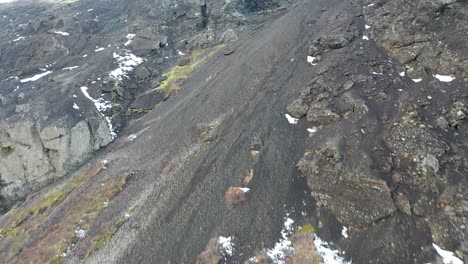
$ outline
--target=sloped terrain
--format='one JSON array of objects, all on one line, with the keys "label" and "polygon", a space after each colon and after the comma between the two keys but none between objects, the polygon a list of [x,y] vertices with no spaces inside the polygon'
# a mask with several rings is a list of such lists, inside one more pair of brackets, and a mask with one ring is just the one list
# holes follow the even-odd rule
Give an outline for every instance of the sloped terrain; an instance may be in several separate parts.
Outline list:
[{"label": "sloped terrain", "polygon": [[[223,9],[227,23],[216,28],[230,27],[229,34],[213,34],[224,40],[202,42],[211,29],[203,29],[204,23],[210,24],[214,18],[199,19],[190,25],[200,30],[186,44],[186,54],[160,65],[162,73],[146,75],[145,83],[157,80],[157,85],[139,85],[126,104],[124,123],[115,140],[98,153],[91,151],[84,166],[69,176],[35,194],[0,218],[1,261],[12,263],[28,262],[35,254],[37,262],[94,263],[449,263],[451,253],[453,264],[467,261],[467,142],[466,43],[462,42],[468,7],[464,1],[423,1],[405,3],[405,12],[398,14],[395,1],[368,1],[306,0],[295,3],[268,1],[234,2]],[[137,54],[138,36],[121,39],[125,48],[145,59],[144,65],[149,72],[149,54]],[[228,26],[247,10],[251,12],[242,28]],[[7,156],[16,151],[15,140],[4,141],[13,143],[2,148]],[[128,87],[139,78],[130,74],[120,85]],[[93,88],[80,82],[76,89],[89,101],[82,87]],[[107,112],[99,113],[91,103],[90,109],[105,121]],[[409,47],[418,53],[410,60],[406,59]],[[461,36],[445,38],[446,31]]]}]

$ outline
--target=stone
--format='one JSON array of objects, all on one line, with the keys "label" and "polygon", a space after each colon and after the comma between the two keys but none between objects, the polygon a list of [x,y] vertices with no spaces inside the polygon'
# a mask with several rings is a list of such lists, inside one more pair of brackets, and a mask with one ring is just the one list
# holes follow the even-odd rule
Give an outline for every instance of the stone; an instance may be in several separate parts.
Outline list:
[{"label": "stone", "polygon": [[309,107],[305,104],[303,99],[297,99],[287,106],[287,110],[290,115],[296,118],[301,118],[306,115],[307,111]]},{"label": "stone", "polygon": [[424,171],[428,171],[429,170],[434,173],[437,173],[439,170],[439,164],[438,160],[435,156],[431,154],[426,154],[428,155],[424,155],[424,156],[422,159],[421,165]]},{"label": "stone", "polygon": [[407,197],[400,193],[396,195],[396,203],[399,210],[404,213],[408,215],[410,215],[412,214],[410,201],[409,201]]},{"label": "stone", "polygon": [[184,66],[188,65],[191,61],[191,57],[189,56],[183,56],[179,58],[177,62],[177,65],[180,66]]},{"label": "stone", "polygon": [[145,67],[138,67],[135,71],[135,77],[137,78],[138,82],[142,82],[147,80],[151,75],[150,71]]}]

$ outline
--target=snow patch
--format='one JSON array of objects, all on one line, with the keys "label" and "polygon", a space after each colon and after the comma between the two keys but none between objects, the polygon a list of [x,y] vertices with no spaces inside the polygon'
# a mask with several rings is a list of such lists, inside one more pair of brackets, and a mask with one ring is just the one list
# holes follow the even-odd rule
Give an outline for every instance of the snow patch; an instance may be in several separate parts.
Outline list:
[{"label": "snow patch", "polygon": [[455,78],[456,77],[442,75],[436,74],[432,76],[436,78],[440,81],[443,82],[450,82],[454,80]]},{"label": "snow patch", "polygon": [[365,35],[361,38],[364,40],[369,40],[368,36]]},{"label": "snow patch", "polygon": [[463,262],[461,259],[457,258],[453,252],[444,250],[442,249],[434,243],[432,245],[437,252],[442,258],[442,262],[445,264],[463,264]]},{"label": "snow patch", "polygon": [[317,128],[313,127],[314,128],[309,128],[306,130],[310,133],[314,133],[317,132]]},{"label": "snow patch", "polygon": [[120,55],[114,52],[113,56],[116,60],[119,66],[117,69],[113,70],[110,74],[111,77],[117,80],[122,81],[123,78],[129,78],[127,74],[132,71],[133,71],[135,67],[142,63],[143,63],[143,59],[132,54],[130,50],[124,50],[122,55]]},{"label": "snow patch", "polygon": [[351,262],[346,261],[340,256],[340,252],[338,250],[334,250],[330,248],[329,244],[321,239],[316,235],[314,241],[317,251],[322,257],[323,259],[323,263],[330,264],[350,264]]},{"label": "snow patch", "polygon": [[238,188],[245,193],[247,193],[251,190],[250,189],[245,187],[240,187],[242,188]]},{"label": "snow patch", "polygon": [[95,52],[99,52],[105,50],[105,48],[103,47],[96,47]]},{"label": "snow patch", "polygon": [[132,134],[128,136],[128,140],[131,141],[135,140],[137,137],[137,135],[136,134]]},{"label": "snow patch", "polygon": [[80,109],[78,105],[75,103],[74,102],[73,107],[74,109],[79,110]]},{"label": "snow patch", "polygon": [[365,27],[365,29],[369,29],[370,27],[370,26],[366,24]]},{"label": "snow patch", "polygon": [[36,81],[54,72],[52,71],[47,71],[45,72],[44,72],[40,74],[38,74],[29,78],[21,79],[20,82],[23,83],[29,82]]},{"label": "snow patch", "polygon": [[21,36],[17,38],[11,41],[16,42],[24,39],[26,38]]},{"label": "snow patch", "polygon": [[296,124],[298,123],[298,119],[296,118],[291,117],[289,114],[285,114],[285,116],[290,124]]},{"label": "snow patch", "polygon": [[313,62],[316,60],[316,57],[311,56],[307,56],[307,62],[311,64],[311,65],[315,65],[318,64]]},{"label": "snow patch", "polygon": [[55,31],[52,33],[64,36],[68,36],[71,35],[67,32],[59,31]]},{"label": "snow patch", "polygon": [[344,238],[348,238],[348,230],[346,226],[343,226],[342,232],[341,233]]},{"label": "snow patch", "polygon": [[398,74],[403,77],[405,76],[405,71],[403,71]]},{"label": "snow patch", "polygon": [[78,66],[72,66],[70,67],[66,67],[61,70],[72,70],[80,67]]},{"label": "snow patch", "polygon": [[232,240],[232,237],[225,237],[221,236],[218,238],[218,242],[223,250],[225,254],[225,255],[232,256],[233,254],[234,248],[234,244]]},{"label": "snow patch", "polygon": [[284,227],[281,233],[282,238],[275,245],[272,249],[267,250],[267,254],[273,261],[273,263],[284,264],[285,264],[286,256],[294,250],[292,246],[292,242],[288,239],[288,236],[292,234],[293,230],[292,225],[295,222],[290,218],[289,217],[285,219]]},{"label": "snow patch", "polygon": [[81,239],[82,237],[83,239],[86,233],[85,230],[84,230],[80,228],[76,229],[78,230],[75,230],[76,237]]},{"label": "snow patch", "polygon": [[412,78],[413,82],[418,83],[422,81],[422,79],[413,79]]},{"label": "snow patch", "polygon": [[127,34],[126,38],[127,40],[124,44],[124,46],[128,46],[133,40],[135,36],[135,34]]},{"label": "snow patch", "polygon": [[376,75],[383,75],[383,73],[373,72],[371,72],[371,74]]},{"label": "snow patch", "polygon": [[113,127],[111,122],[111,118],[104,115],[103,112],[108,109],[112,108],[111,102],[110,101],[106,101],[102,98],[95,99],[89,95],[88,91],[87,90],[88,88],[82,85],[81,90],[85,97],[86,97],[91,101],[93,102],[96,108],[106,120],[108,124],[109,129],[111,133],[111,137],[113,141],[114,138],[115,140],[116,134]]},{"label": "snow patch", "polygon": [[177,50],[177,52],[179,56],[183,56],[186,55],[186,54],[179,50]]}]

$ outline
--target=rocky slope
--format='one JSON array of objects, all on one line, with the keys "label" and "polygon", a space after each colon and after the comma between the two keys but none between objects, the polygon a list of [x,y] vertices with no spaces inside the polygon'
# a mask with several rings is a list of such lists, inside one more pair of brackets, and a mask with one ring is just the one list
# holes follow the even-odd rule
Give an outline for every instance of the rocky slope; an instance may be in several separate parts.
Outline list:
[{"label": "rocky slope", "polygon": [[5,184],[1,192],[10,202],[55,181],[0,218],[0,257],[5,263],[48,262],[134,263],[451,263],[467,262],[468,177],[466,116],[468,112],[466,83],[468,7],[466,1],[427,0],[413,1],[340,1],[336,0],[191,2],[139,1],[102,1],[16,3],[1,8],[4,28],[1,46],[0,139],[2,146],[0,174]]}]

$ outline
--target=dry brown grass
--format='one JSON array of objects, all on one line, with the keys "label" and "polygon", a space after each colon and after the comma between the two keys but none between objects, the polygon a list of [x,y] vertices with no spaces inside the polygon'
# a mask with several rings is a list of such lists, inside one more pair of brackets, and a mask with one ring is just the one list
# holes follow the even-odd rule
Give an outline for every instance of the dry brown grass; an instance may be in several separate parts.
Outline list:
[{"label": "dry brown grass", "polygon": [[248,196],[246,192],[245,192],[239,187],[230,187],[226,192],[224,196],[225,202],[226,202],[226,206],[229,207],[229,208],[247,201],[248,200]]},{"label": "dry brown grass", "polygon": [[161,174],[165,176],[166,175],[168,175],[172,168],[172,166],[173,165],[169,164],[167,165],[162,169]]},{"label": "dry brown grass", "polygon": [[244,186],[246,186],[250,183],[254,176],[254,171],[255,170],[251,169],[247,171],[244,177],[242,182]]},{"label": "dry brown grass", "polygon": [[219,251],[220,246],[218,242],[217,238],[212,238],[208,243],[204,251],[200,253],[197,257],[196,264],[216,264],[220,263],[222,256],[220,250]]}]

